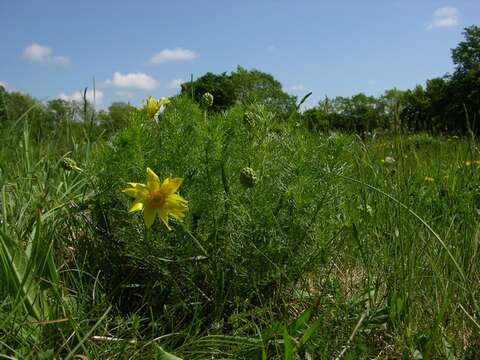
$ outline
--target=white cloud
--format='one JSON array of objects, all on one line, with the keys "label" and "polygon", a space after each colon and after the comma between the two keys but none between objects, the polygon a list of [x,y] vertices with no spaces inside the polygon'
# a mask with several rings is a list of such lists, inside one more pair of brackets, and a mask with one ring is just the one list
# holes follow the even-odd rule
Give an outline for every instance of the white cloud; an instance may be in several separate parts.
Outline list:
[{"label": "white cloud", "polygon": [[292,85],[290,88],[291,91],[305,91],[306,89],[306,87],[302,84],[294,84],[296,85]]},{"label": "white cloud", "polygon": [[158,81],[152,77],[146,74],[142,73],[129,73],[124,75],[118,72],[114,72],[112,79],[105,80],[105,85],[119,88],[149,90],[151,90],[158,86]]},{"label": "white cloud", "polygon": [[[94,91],[89,89],[86,93],[86,100],[92,103],[95,101],[96,104],[100,104],[102,101],[104,96],[103,92],[97,89]],[[78,91],[71,94],[68,94],[62,93],[57,97],[59,98],[68,101],[83,102],[83,91]]]},{"label": "white cloud", "polygon": [[51,59],[53,63],[60,65],[69,65],[70,63],[70,59],[68,57],[62,56],[55,56]]},{"label": "white cloud", "polygon": [[47,63],[61,65],[66,65],[70,64],[70,60],[68,57],[64,56],[53,55],[51,48],[35,43],[26,47],[23,52],[23,58],[27,60],[32,62],[43,63]]},{"label": "white cloud", "polygon": [[427,29],[438,28],[453,27],[458,25],[459,16],[458,15],[458,11],[455,7],[451,7],[447,6],[448,7],[443,7],[435,10],[432,16],[432,20],[427,24]]},{"label": "white cloud", "polygon": [[178,48],[173,49],[164,49],[154,55],[149,61],[150,64],[158,65],[163,63],[170,62],[183,61],[196,59],[199,56],[193,51],[188,49]]},{"label": "white cloud", "polygon": [[165,85],[165,88],[175,90],[179,89],[182,83],[185,83],[186,81],[182,79],[174,79],[170,81]]}]

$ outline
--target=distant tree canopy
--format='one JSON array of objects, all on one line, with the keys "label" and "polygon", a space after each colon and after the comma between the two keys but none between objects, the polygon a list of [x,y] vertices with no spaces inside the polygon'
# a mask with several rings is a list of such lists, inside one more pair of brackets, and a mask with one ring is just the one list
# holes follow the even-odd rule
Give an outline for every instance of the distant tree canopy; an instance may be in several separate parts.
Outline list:
[{"label": "distant tree canopy", "polygon": [[427,130],[462,133],[470,130],[480,134],[480,27],[472,26],[464,29],[465,41],[460,42],[458,46],[452,50],[452,59],[456,67],[453,75],[446,75],[441,78],[436,78],[426,81],[426,88],[418,87],[413,91],[406,91],[403,100],[402,120],[411,130]]},{"label": "distant tree canopy", "polygon": [[478,72],[480,69],[480,27],[476,26],[472,26],[464,29],[464,33],[465,41],[460,42],[456,48],[452,49],[452,58],[453,62],[456,66],[455,76],[457,76],[462,73],[470,72],[471,71]]},{"label": "distant tree canopy", "polygon": [[368,96],[362,93],[349,97],[336,97],[332,99],[327,98],[319,102],[318,106],[305,111],[302,115],[307,127],[312,130],[318,130],[335,129],[344,131],[361,133],[380,128],[388,128],[391,115],[394,111],[393,107],[395,103],[391,98],[399,92],[396,90],[391,90],[381,97]]},{"label": "distant tree canopy", "polygon": [[181,94],[185,94],[189,96],[193,96],[193,100],[199,104],[201,104],[203,94],[207,93],[207,92],[213,95],[214,99],[212,110],[217,111],[225,110],[230,107],[235,103],[235,94],[232,80],[230,76],[225,73],[219,74],[214,74],[209,72],[204,75],[193,82],[185,83],[181,84]]},{"label": "distant tree canopy", "polygon": [[225,73],[217,74],[208,73],[191,83],[183,83],[181,93],[192,96],[195,101],[200,104],[202,95],[207,92],[211,93],[215,99],[211,110],[216,111],[225,110],[237,103],[241,103],[247,105],[254,103],[260,103],[265,105],[278,116],[285,119],[295,106],[296,102],[296,97],[288,94],[283,91],[280,82],[274,79],[272,75],[256,70],[248,70],[239,66],[236,71],[234,71],[230,74]]},{"label": "distant tree canopy", "polygon": [[23,119],[27,120],[31,133],[39,137],[43,136],[48,130],[54,127],[59,127],[62,123],[69,122],[71,127],[76,127],[82,123],[88,123],[93,119],[94,124],[98,132],[104,132],[109,133],[118,130],[126,125],[130,112],[136,108],[129,104],[117,102],[110,105],[108,109],[96,112],[90,103],[83,104],[82,102],[72,101],[68,101],[61,99],[56,99],[50,100],[45,103],[37,100],[26,94],[19,92],[8,92],[4,87],[0,86],[0,128],[14,123],[19,119]]},{"label": "distant tree canopy", "polygon": [[304,112],[303,117],[305,123],[311,129],[319,130],[329,128],[355,132],[361,132],[376,128],[391,128],[397,120],[404,128],[414,131],[427,131],[457,133],[465,133],[470,130],[480,135],[480,29],[477,25],[465,28],[463,33],[465,38],[456,48],[452,49],[452,59],[456,67],[453,75],[446,75],[442,77],[427,80],[425,87],[418,85],[412,90],[400,91],[395,89],[386,91],[381,97],[372,97],[361,94],[346,98],[340,97],[319,102],[318,106]]},{"label": "distant tree canopy", "polygon": [[109,130],[117,130],[122,128],[126,126],[128,121],[129,115],[136,108],[131,105],[127,103],[119,102],[113,102],[109,107],[107,111],[103,110],[99,112],[98,117],[100,124],[105,127]]}]

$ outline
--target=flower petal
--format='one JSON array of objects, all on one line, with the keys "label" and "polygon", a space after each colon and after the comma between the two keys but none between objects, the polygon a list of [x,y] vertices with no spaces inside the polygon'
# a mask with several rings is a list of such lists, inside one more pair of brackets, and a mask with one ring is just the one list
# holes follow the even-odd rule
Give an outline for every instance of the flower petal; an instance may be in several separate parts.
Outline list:
[{"label": "flower petal", "polygon": [[144,205],[143,203],[139,201],[135,201],[129,209],[128,212],[133,212],[142,210]]},{"label": "flower petal", "polygon": [[163,181],[162,186],[162,190],[167,194],[172,194],[176,192],[183,182],[183,178],[167,178]]},{"label": "flower petal", "polygon": [[139,183],[127,183],[132,187],[121,190],[128,195],[135,198],[140,198],[142,199],[147,197],[148,195],[148,189],[146,185]]},{"label": "flower petal", "polygon": [[168,213],[166,211],[159,209],[157,212],[158,216],[165,225],[166,226],[168,230],[172,230],[168,223]]},{"label": "flower petal", "polygon": [[158,189],[160,186],[160,182],[159,177],[155,174],[151,168],[147,167],[146,171],[147,185],[147,186],[150,191],[154,191]]},{"label": "flower petal", "polygon": [[185,216],[185,212],[188,211],[188,202],[183,198],[180,195],[174,194],[168,196],[165,202],[164,209],[168,214],[177,220],[181,221]]},{"label": "flower petal", "polygon": [[178,221],[183,221],[183,220],[185,217],[185,211],[187,210],[174,210],[169,213],[170,215],[171,216]]},{"label": "flower petal", "polygon": [[148,207],[145,207],[143,215],[144,215],[144,222],[147,228],[150,228],[155,220],[156,210]]},{"label": "flower petal", "polygon": [[141,193],[138,189],[132,188],[127,188],[121,191],[123,192],[129,196],[136,198],[138,198]]},{"label": "flower petal", "polygon": [[188,209],[188,201],[186,200],[181,196],[177,194],[172,194],[168,195],[165,201],[165,208],[182,209]]}]

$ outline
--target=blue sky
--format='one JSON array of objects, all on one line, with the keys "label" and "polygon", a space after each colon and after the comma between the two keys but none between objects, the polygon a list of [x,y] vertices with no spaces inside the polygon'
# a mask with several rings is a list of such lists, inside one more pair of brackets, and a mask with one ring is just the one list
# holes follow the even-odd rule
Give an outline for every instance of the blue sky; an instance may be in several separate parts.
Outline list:
[{"label": "blue sky", "polygon": [[207,72],[231,72],[237,65],[269,72],[282,82],[285,91],[300,96],[311,90],[310,106],[326,96],[346,96],[360,92],[377,95],[389,88],[407,89],[423,83],[426,79],[443,75],[454,70],[449,51],[462,40],[462,29],[467,26],[480,24],[480,1],[476,0],[365,0],[307,1],[261,0],[224,1],[217,0],[153,1],[95,0],[68,1],[50,0],[1,0],[0,8],[0,82],[9,89],[25,92],[43,100],[61,97],[74,100],[85,86],[91,87],[95,77],[97,93],[97,105],[101,108],[114,101],[128,101],[137,106],[146,95],[169,96],[179,91],[179,82],[189,80],[191,72],[197,77]]}]

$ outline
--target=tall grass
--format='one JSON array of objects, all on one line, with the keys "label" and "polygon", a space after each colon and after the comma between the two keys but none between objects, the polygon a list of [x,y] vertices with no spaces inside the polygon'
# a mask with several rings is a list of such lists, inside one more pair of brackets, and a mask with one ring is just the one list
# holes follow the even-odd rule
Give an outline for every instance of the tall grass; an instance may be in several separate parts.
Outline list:
[{"label": "tall grass", "polygon": [[[0,161],[1,214],[0,237],[0,355],[16,358],[71,358],[82,354],[92,358],[181,358],[190,359],[223,358],[265,359],[276,358],[475,358],[479,344],[479,233],[480,189],[477,163],[468,161],[480,159],[476,138],[460,139],[419,134],[392,134],[361,139],[344,133],[311,133],[293,118],[279,123],[265,106],[236,106],[221,114],[208,114],[181,96],[155,121],[145,118],[145,112],[132,112],[129,125],[108,140],[96,134],[94,121],[84,125],[66,122],[50,130],[49,138],[39,137],[28,116],[2,124]],[[185,178],[179,193],[189,201],[189,214],[183,223],[173,223],[174,231],[167,231],[159,221],[146,230],[141,216],[126,213],[130,201],[121,191],[128,182],[143,182],[147,165],[161,175]],[[257,182],[253,187],[244,187],[238,176],[246,166],[256,172]],[[76,166],[65,166],[66,156],[76,161]]]}]

